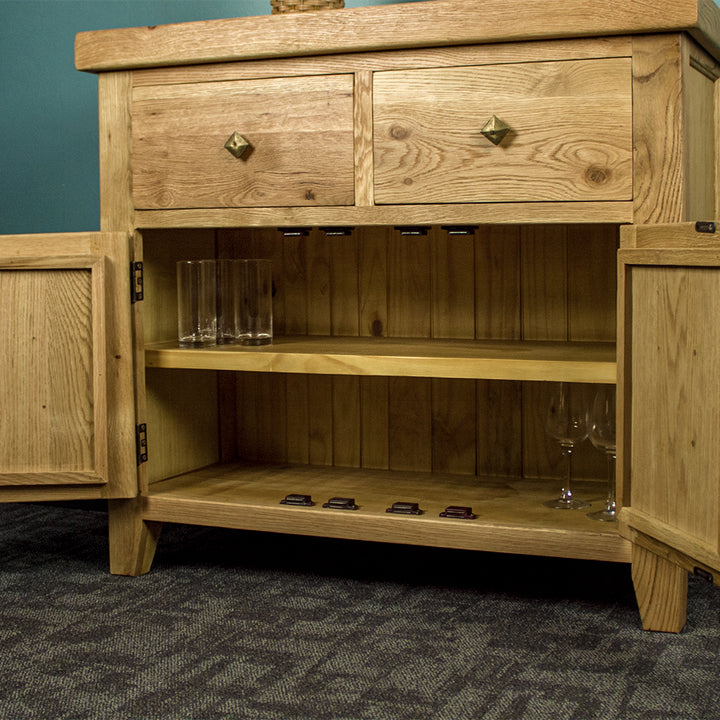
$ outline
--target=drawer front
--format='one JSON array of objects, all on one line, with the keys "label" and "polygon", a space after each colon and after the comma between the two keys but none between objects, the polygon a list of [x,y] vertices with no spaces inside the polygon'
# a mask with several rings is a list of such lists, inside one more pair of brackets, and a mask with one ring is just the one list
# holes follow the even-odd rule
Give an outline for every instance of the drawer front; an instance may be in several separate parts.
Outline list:
[{"label": "drawer front", "polygon": [[[552,201],[623,201],[632,199],[632,93],[630,58],[526,63],[381,72],[374,75],[373,99],[374,113],[375,201],[380,204]],[[511,129],[497,146],[480,132],[494,115]]]},{"label": "drawer front", "polygon": [[[354,203],[353,78],[349,75],[338,75],[199,83],[135,88],[133,95],[132,126],[132,165],[134,206],[139,209],[152,209],[269,206],[350,205]],[[224,146],[234,133],[239,133],[250,145],[239,159]]]}]

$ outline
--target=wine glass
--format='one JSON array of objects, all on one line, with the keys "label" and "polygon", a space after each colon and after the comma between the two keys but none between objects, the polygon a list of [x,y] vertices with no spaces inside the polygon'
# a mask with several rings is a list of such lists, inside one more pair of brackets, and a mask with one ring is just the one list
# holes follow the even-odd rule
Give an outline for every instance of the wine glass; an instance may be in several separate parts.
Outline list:
[{"label": "wine glass", "polygon": [[603,386],[596,392],[594,400],[589,410],[587,422],[589,437],[594,446],[606,455],[608,467],[608,490],[604,509],[586,514],[588,518],[599,521],[612,522],[617,520],[616,511],[615,487],[616,447],[616,391],[614,386]]},{"label": "wine glass", "polygon": [[565,457],[566,467],[565,482],[559,498],[544,502],[545,506],[556,509],[580,509],[589,507],[589,504],[578,500],[574,497],[571,487],[572,473],[572,456],[575,445],[585,439],[588,433],[586,421],[587,408],[584,397],[583,388],[574,384],[562,382],[556,385],[551,395],[546,414],[546,430],[554,439],[558,441]]}]

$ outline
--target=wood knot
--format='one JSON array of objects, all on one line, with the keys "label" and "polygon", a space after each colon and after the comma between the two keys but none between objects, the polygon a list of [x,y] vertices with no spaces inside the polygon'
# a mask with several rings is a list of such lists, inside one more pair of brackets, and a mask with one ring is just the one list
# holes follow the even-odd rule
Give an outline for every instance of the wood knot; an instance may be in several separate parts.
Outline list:
[{"label": "wood knot", "polygon": [[591,166],[586,170],[585,175],[586,181],[594,185],[603,185],[609,181],[611,173],[608,169],[597,166]]},{"label": "wood knot", "polygon": [[393,139],[398,140],[403,140],[408,136],[409,132],[404,126],[395,125],[390,128],[390,135]]}]

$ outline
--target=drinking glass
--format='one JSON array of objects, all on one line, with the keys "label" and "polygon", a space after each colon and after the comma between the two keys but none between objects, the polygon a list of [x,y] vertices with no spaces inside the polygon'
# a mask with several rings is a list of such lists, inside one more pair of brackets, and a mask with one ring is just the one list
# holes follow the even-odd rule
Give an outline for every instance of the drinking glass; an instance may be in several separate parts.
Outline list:
[{"label": "drinking glass", "polygon": [[217,273],[217,291],[216,295],[217,307],[217,344],[223,344],[236,343],[239,333],[239,319],[241,299],[240,261],[232,259],[220,259],[216,261]]},{"label": "drinking glass", "polygon": [[597,390],[592,405],[589,409],[587,423],[590,440],[595,447],[606,455],[608,470],[608,485],[607,496],[604,509],[586,514],[588,518],[599,521],[612,522],[617,520],[616,513],[615,484],[616,452],[616,390],[614,386],[603,386]]},{"label": "drinking glass", "polygon": [[217,327],[216,304],[216,265],[214,260],[190,260],[177,262],[178,339],[180,347],[204,347],[216,344]]},{"label": "drinking glass", "polygon": [[582,386],[570,383],[562,382],[556,384],[551,394],[546,415],[546,429],[550,436],[559,442],[565,458],[565,481],[559,498],[544,502],[545,506],[556,509],[580,509],[589,507],[589,504],[578,500],[574,497],[572,489],[572,456],[575,445],[585,439],[588,433],[586,421],[587,407]]},{"label": "drinking glass", "polygon": [[240,276],[240,307],[238,321],[238,342],[243,345],[260,346],[272,343],[273,337],[272,286],[271,261],[264,259],[237,260]]}]

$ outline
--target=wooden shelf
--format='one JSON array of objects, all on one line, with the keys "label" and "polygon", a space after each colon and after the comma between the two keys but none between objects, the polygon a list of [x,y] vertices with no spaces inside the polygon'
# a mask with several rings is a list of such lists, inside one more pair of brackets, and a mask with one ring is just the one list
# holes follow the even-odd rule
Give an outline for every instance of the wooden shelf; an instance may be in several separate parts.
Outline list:
[{"label": "wooden shelf", "polygon": [[249,348],[233,345],[199,349],[178,348],[175,342],[148,344],[145,349],[146,367],[344,375],[360,375],[575,382],[590,383],[616,383],[616,355],[614,343],[445,340],[433,340],[303,336],[299,337],[277,337],[272,345],[259,348]]},{"label": "wooden shelf", "polygon": [[[590,521],[583,512],[546,509],[541,503],[559,493],[559,480],[538,481],[393,471],[374,471],[333,467],[234,464],[216,465],[153,484],[143,499],[143,519],[276,532],[501,552],[621,562],[630,562],[630,544],[619,536],[616,524]],[[577,496],[592,502],[592,509],[601,509],[604,500],[605,482],[579,480],[575,488]],[[477,518],[472,520],[440,518],[438,514],[450,505],[471,506]],[[417,516],[388,514],[385,510],[397,501],[418,502],[424,514]],[[354,497],[358,510],[335,510],[321,507],[330,497]],[[289,493],[310,494],[315,503],[314,507],[295,507],[279,503]]]}]

